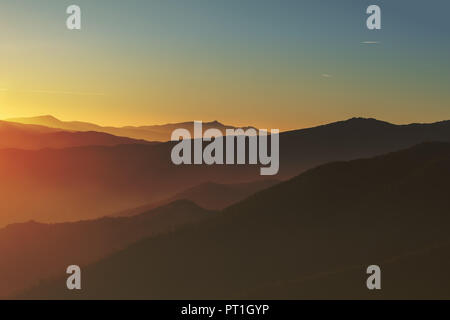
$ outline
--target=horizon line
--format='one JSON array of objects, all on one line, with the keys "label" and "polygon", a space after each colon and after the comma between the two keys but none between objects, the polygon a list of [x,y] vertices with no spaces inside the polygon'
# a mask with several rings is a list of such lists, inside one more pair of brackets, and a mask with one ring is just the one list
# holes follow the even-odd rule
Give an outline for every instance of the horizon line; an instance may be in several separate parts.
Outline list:
[{"label": "horizon line", "polygon": [[[278,128],[258,128],[257,126],[250,124],[243,125],[235,124],[226,124],[218,119],[205,121],[203,120],[190,120],[174,122],[164,122],[149,124],[113,125],[107,125],[89,121],[81,120],[62,120],[61,118],[48,114],[40,114],[42,115],[31,116],[9,117],[0,119],[0,121],[22,123],[14,120],[20,120],[40,118],[51,118],[64,123],[68,123],[75,122],[88,124],[106,128],[138,128],[156,126],[175,125],[185,123],[193,123],[196,121],[202,121],[202,123],[212,123],[217,122],[222,125],[227,126],[231,126],[237,128],[242,128],[251,127],[257,129],[276,129]],[[404,122],[400,123],[391,121],[381,120],[381,118],[358,116],[354,116],[352,117],[330,121],[322,121],[316,124],[308,126],[283,129],[279,129],[282,132],[287,132],[306,129],[309,129],[335,123],[343,122],[355,119],[375,120],[381,122],[383,122],[394,125],[411,125],[420,124],[424,125],[450,121],[450,119],[446,119],[427,122]]]}]

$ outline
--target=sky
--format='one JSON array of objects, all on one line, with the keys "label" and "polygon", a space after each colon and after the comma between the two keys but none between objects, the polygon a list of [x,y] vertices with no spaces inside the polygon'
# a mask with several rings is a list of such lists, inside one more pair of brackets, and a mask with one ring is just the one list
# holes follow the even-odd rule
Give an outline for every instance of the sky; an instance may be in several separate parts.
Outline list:
[{"label": "sky", "polygon": [[[251,125],[261,128],[296,129],[356,117],[372,117],[395,123],[428,122],[450,119],[450,25],[449,20],[450,4],[449,0],[397,0],[393,1],[367,0],[82,0],[0,0],[0,119],[50,114],[64,120],[77,120],[93,122],[103,125],[143,125],[195,120],[211,121],[215,120],[234,125]],[[66,8],[73,4],[80,5],[82,12],[82,30],[67,30],[66,25]],[[382,30],[368,30],[366,26],[366,8],[373,4],[380,5],[382,12]]]}]

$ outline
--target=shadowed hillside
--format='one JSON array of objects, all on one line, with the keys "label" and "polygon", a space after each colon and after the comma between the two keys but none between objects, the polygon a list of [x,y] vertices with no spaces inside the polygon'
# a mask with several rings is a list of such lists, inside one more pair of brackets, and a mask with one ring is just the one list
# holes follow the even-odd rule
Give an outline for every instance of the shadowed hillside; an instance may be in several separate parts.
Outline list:
[{"label": "shadowed hillside", "polygon": [[210,182],[207,182],[179,193],[172,198],[172,200],[181,199],[188,199],[205,208],[215,210],[223,209],[250,196],[250,195],[279,183],[277,180],[261,180],[263,181],[258,181],[246,183],[232,184],[222,184]]},{"label": "shadowed hillside", "polygon": [[[165,200],[187,189],[209,181],[221,184],[233,184],[268,179],[260,174],[260,165],[185,165],[177,166],[172,163],[170,155],[174,142],[168,142],[151,145],[132,144],[109,147],[95,146],[50,150],[27,151],[21,150],[0,150],[0,226],[10,223],[26,221],[32,219],[43,222],[57,222],[90,219],[111,214]],[[450,141],[450,121],[428,124],[399,126],[371,119],[352,119],[314,128],[288,132],[280,134],[280,169],[279,174],[270,178],[281,180],[290,178],[313,167],[332,161],[368,157],[405,148],[424,141]]]},{"label": "shadowed hillside", "polygon": [[[83,270],[83,291],[76,293],[64,290],[64,277],[55,282],[44,283],[25,294],[26,298],[120,298],[171,299],[259,298],[360,297],[361,287],[365,286],[366,275],[361,267],[379,263],[382,270],[386,270],[386,278],[382,284],[383,290],[370,295],[366,292],[361,297],[410,297],[425,292],[428,297],[440,298],[449,296],[440,286],[448,287],[447,270],[440,267],[440,261],[447,261],[449,253],[444,249],[429,253],[435,256],[423,270],[414,266],[404,274],[414,275],[414,286],[410,283],[408,291],[389,285],[389,279],[399,279],[396,285],[402,285],[403,265],[394,266],[390,261],[418,261],[410,253],[423,252],[449,244],[450,203],[448,182],[450,178],[450,143],[426,143],[406,150],[368,159],[331,163],[308,171],[290,180],[253,195],[246,200],[225,210],[219,215],[205,222],[184,228],[172,233],[139,242]],[[336,282],[319,281],[325,275],[343,273],[352,269],[356,270],[350,275],[360,280],[345,282],[336,290]],[[313,282],[302,285],[302,281],[316,281],[317,287]],[[294,289],[286,284],[295,283]]]},{"label": "shadowed hillside", "polygon": [[220,181],[224,183],[236,183],[260,179],[258,167],[240,166],[177,166],[172,163],[170,156],[172,144],[166,143],[153,145],[128,144],[111,147],[95,146],[60,149],[45,149],[36,151],[9,149],[0,149],[0,226],[12,223],[33,220],[41,222],[62,222],[96,218],[168,198],[177,193],[209,180]]},{"label": "shadowed hillside", "polygon": [[128,218],[106,218],[72,223],[50,224],[43,224],[32,222],[11,225],[0,230],[0,273],[3,279],[8,279],[8,281],[0,281],[0,298],[34,285],[40,280],[55,276],[72,264],[87,265],[142,238],[171,231],[183,225],[195,222],[209,217],[212,212],[199,207],[191,202],[185,201],[177,201],[162,207]]},{"label": "shadowed hillside", "polygon": [[348,160],[378,155],[407,148],[423,142],[438,141],[450,142],[450,121],[445,121],[428,124],[397,125],[375,119],[353,118],[348,120],[336,122],[312,128],[292,131],[283,133],[280,142],[281,157],[280,176],[286,176],[294,168],[303,170],[332,161]]},{"label": "shadowed hillside", "polygon": [[112,216],[131,216],[139,213],[145,210],[149,210],[156,207],[178,200],[185,199],[189,200],[204,208],[214,210],[220,210],[244,199],[254,193],[279,183],[281,181],[275,180],[263,180],[248,183],[230,184],[222,184],[210,182],[203,183],[197,186],[188,189],[179,193],[168,199],[140,207],[127,210],[118,213]]},{"label": "shadowed hillside", "polygon": [[377,261],[378,265],[382,266],[381,291],[369,291],[364,285],[368,277],[366,273],[367,265],[357,265],[315,275],[310,277],[296,278],[280,283],[274,283],[260,287],[255,290],[247,292],[240,297],[244,299],[250,297],[254,299],[269,297],[273,299],[393,299],[450,299],[450,276],[447,272],[450,268],[450,243],[442,243],[442,244],[403,254],[390,259]]}]

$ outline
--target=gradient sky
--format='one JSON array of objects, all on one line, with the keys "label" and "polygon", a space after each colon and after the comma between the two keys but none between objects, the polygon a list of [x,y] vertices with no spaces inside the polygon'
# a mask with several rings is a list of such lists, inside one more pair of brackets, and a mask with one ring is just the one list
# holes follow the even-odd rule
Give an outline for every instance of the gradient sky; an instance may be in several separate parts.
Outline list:
[{"label": "gradient sky", "polygon": [[[294,129],[359,116],[376,118],[397,123],[426,122],[450,119],[450,2],[446,0],[398,0],[392,1],[364,0],[47,0],[1,0],[0,8],[0,118],[51,114],[64,120],[83,120],[105,125],[152,124],[193,120],[214,120],[237,125],[253,125],[263,128]],[[65,28],[66,7],[76,3],[82,7],[82,31],[70,31]],[[382,31],[369,31],[365,25],[365,10],[372,3],[382,7]],[[378,44],[363,44],[373,40]]]}]

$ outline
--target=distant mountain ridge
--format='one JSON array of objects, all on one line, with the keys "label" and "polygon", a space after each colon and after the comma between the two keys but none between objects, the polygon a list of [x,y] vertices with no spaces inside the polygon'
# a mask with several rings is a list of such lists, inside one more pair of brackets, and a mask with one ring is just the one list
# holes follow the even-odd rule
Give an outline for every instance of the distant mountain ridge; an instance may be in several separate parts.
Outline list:
[{"label": "distant mountain ridge", "polygon": [[[101,126],[87,122],[73,121],[62,121],[50,115],[25,118],[11,118],[6,120],[13,122],[46,126],[52,128],[56,128],[75,131],[94,131],[108,133],[113,135],[126,137],[136,139],[141,139],[149,141],[158,141],[163,142],[171,140],[171,135],[174,130],[180,128],[184,128],[190,131],[193,137],[193,122],[189,122],[173,123],[161,125],[133,126],[114,127],[110,126]],[[236,129],[237,127],[225,125],[217,121],[203,123],[203,129],[206,130],[211,128],[220,129],[224,135],[226,129]],[[246,130],[254,127],[242,127]]]},{"label": "distant mountain ridge", "polygon": [[[259,166],[249,165],[186,165],[177,166],[172,163],[170,155],[174,142],[147,145],[139,144],[130,144],[107,147],[103,146],[90,146],[52,150],[0,150],[0,226],[14,222],[26,221],[33,219],[43,222],[75,221],[82,219],[91,219],[146,205],[167,199],[180,192],[207,182],[222,184],[234,184],[267,179],[259,174]],[[370,157],[407,148],[426,141],[450,141],[450,121],[428,124],[396,125],[372,119],[355,118],[318,127],[280,133],[280,170],[278,175],[271,177],[278,180],[288,179],[311,168],[333,161],[339,161]]]},{"label": "distant mountain ridge", "polygon": [[46,148],[62,148],[88,146],[113,146],[123,144],[150,144],[155,143],[144,140],[140,140],[124,137],[120,137],[101,132],[91,131],[80,132],[66,131],[56,128],[52,128],[39,125],[26,124],[4,121],[0,121],[0,148],[12,148],[32,150],[36,150]]},{"label": "distant mountain ridge", "polygon": [[450,141],[450,120],[426,124],[419,123],[403,125],[397,125],[371,118],[352,118],[347,120],[332,123],[311,128],[283,132],[280,136],[280,175],[284,174],[296,167],[302,171],[327,162],[370,157],[407,148],[420,143],[437,141],[442,142]]}]

